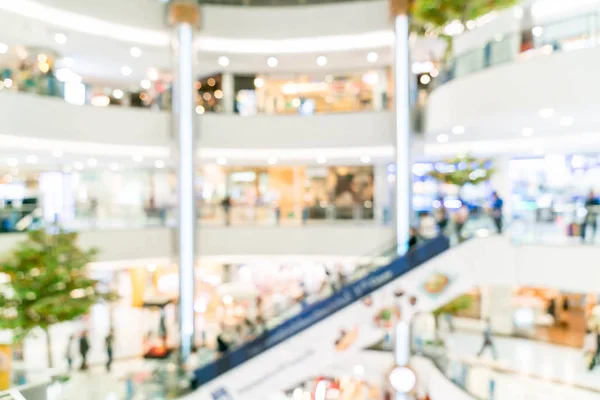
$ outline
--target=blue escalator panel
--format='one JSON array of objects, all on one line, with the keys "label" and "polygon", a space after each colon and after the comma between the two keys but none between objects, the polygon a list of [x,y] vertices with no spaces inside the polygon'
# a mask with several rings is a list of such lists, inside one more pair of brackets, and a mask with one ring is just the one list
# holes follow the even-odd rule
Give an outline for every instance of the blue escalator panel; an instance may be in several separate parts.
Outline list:
[{"label": "blue escalator panel", "polygon": [[307,307],[300,313],[274,328],[263,333],[253,340],[233,350],[216,360],[200,368],[195,371],[195,385],[202,385],[238,366],[255,356],[275,346],[324,319],[354,302],[359,300],[443,252],[449,248],[449,240],[444,237],[438,237],[415,249],[406,255],[398,258],[389,264],[373,271],[362,278],[346,286],[329,297]]}]

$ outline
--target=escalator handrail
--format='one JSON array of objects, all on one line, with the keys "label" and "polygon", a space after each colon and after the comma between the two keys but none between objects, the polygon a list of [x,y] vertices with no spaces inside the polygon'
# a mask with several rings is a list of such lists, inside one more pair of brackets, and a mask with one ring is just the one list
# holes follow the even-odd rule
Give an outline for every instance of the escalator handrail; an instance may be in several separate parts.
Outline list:
[{"label": "escalator handrail", "polygon": [[397,258],[386,266],[376,269],[360,279],[344,287],[327,298],[306,307],[303,311],[274,328],[261,334],[251,341],[236,348],[217,359],[195,370],[192,387],[197,387],[210,381],[225,373],[257,355],[279,344],[354,302],[359,300],[443,252],[449,248],[449,241],[446,237],[440,236],[423,244],[404,256]]}]

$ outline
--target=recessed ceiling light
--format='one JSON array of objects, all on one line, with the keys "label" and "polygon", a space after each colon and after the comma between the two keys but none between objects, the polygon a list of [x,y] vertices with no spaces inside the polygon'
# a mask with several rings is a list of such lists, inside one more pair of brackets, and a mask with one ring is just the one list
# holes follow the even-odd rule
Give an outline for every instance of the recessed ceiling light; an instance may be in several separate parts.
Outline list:
[{"label": "recessed ceiling light", "polygon": [[38,161],[38,157],[35,155],[28,155],[25,160],[26,160],[26,163],[31,164],[37,164]]},{"label": "recessed ceiling light", "polygon": [[262,78],[258,77],[257,76],[254,80],[254,84],[255,88],[262,88],[264,85],[264,80]]},{"label": "recessed ceiling light", "polygon": [[216,163],[219,165],[226,165],[227,161],[228,160],[224,157],[219,157],[216,159]]},{"label": "recessed ceiling light", "polygon": [[458,135],[465,133],[466,128],[462,125],[457,125],[452,128],[452,133]]},{"label": "recessed ceiling light", "polygon": [[542,108],[544,109],[540,109],[539,112],[540,117],[545,118],[550,118],[555,115],[555,110],[551,108]]},{"label": "recessed ceiling light", "polygon": [[437,141],[440,143],[444,143],[448,142],[449,138],[450,137],[446,134],[441,134],[437,136]]},{"label": "recessed ceiling light", "polygon": [[67,41],[67,36],[63,33],[57,33],[54,35],[54,39],[57,44],[65,44]]},{"label": "recessed ceiling light", "polygon": [[4,43],[0,43],[0,54],[4,54],[8,52],[9,46]]},{"label": "recessed ceiling light", "polygon": [[144,89],[150,89],[152,85],[151,81],[147,79],[145,79],[140,81],[140,86]]},{"label": "recessed ceiling light", "polygon": [[227,67],[228,66],[230,62],[228,57],[224,56],[220,56],[218,60],[219,65],[223,67]]},{"label": "recessed ceiling light", "polygon": [[420,83],[424,85],[430,84],[431,78],[429,75],[425,74],[420,77]]},{"label": "recessed ceiling light", "polygon": [[204,114],[205,110],[205,109],[202,105],[198,105],[195,110],[197,114],[201,115]]},{"label": "recessed ceiling light", "polygon": [[132,160],[137,163],[139,163],[143,161],[144,157],[141,155],[133,155]]},{"label": "recessed ceiling light", "polygon": [[278,59],[276,57],[272,56],[267,59],[267,65],[272,68],[277,66],[278,64]]},{"label": "recessed ceiling light", "polygon": [[560,119],[560,125],[564,127],[567,127],[573,125],[574,121],[574,119],[573,117],[565,116]]},{"label": "recessed ceiling light", "polygon": [[18,159],[16,158],[8,158],[7,161],[7,165],[11,167],[16,167],[18,164]]},{"label": "recessed ceiling light", "polygon": [[278,159],[275,157],[269,157],[267,161],[269,163],[267,164],[273,165],[278,163]]},{"label": "recessed ceiling light", "polygon": [[378,54],[375,52],[369,52],[367,55],[367,60],[369,63],[373,63],[377,61],[378,59]]},{"label": "recessed ceiling light", "polygon": [[62,150],[57,148],[58,149],[54,149],[52,152],[53,157],[58,158],[62,157],[63,156],[63,152]]},{"label": "recessed ceiling light", "polygon": [[327,65],[328,59],[327,61],[327,57],[321,55],[316,58],[316,62],[318,66],[323,66]]},{"label": "recessed ceiling light", "polygon": [[121,70],[122,75],[127,76],[131,75],[132,73],[132,69],[128,66],[123,66],[122,65]]},{"label": "recessed ceiling light", "polygon": [[119,168],[120,167],[118,163],[112,163],[109,165],[109,169],[113,171],[117,171]]},{"label": "recessed ceiling light", "polygon": [[528,137],[532,136],[535,132],[533,128],[529,127],[526,127],[521,130],[521,132],[522,136],[527,137]]},{"label": "recessed ceiling light", "polygon": [[539,26],[536,26],[532,28],[532,34],[537,37],[538,37],[542,35],[544,30],[543,27]]},{"label": "recessed ceiling light", "polygon": [[93,167],[97,166],[98,164],[98,160],[94,158],[91,158],[87,160],[87,162],[88,166]]},{"label": "recessed ceiling light", "polygon": [[370,162],[371,161],[371,157],[367,155],[364,155],[360,157],[360,161],[365,164]]},{"label": "recessed ceiling light", "polygon": [[124,95],[123,91],[119,89],[115,89],[114,91],[113,89],[112,96],[116,99],[122,99]]},{"label": "recessed ceiling light", "polygon": [[155,81],[159,79],[159,70],[156,68],[148,68],[147,71],[147,75],[150,80]]},{"label": "recessed ceiling light", "polygon": [[156,160],[155,163],[155,167],[160,169],[165,167],[165,163],[161,160]]},{"label": "recessed ceiling light", "polygon": [[140,57],[142,54],[142,50],[138,47],[132,47],[130,50],[131,57],[132,56],[136,58]]},{"label": "recessed ceiling light", "polygon": [[325,164],[327,162],[327,158],[323,156],[321,156],[317,158],[317,163],[320,164]]},{"label": "recessed ceiling light", "polygon": [[75,162],[73,165],[76,170],[82,170],[84,169],[84,165],[83,163],[78,161],[79,162]]}]

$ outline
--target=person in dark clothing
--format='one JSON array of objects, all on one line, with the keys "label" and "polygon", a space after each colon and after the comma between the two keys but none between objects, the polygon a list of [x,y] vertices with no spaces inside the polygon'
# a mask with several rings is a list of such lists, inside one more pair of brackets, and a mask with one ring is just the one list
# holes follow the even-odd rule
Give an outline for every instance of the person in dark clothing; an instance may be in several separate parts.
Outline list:
[{"label": "person in dark clothing", "polygon": [[596,198],[594,192],[590,191],[586,200],[585,205],[586,215],[584,220],[581,226],[581,234],[582,242],[586,242],[586,235],[587,227],[591,225],[592,231],[591,242],[595,239],[597,228],[597,221],[598,209],[600,205],[600,201]]},{"label": "person in dark clothing", "polygon": [[72,347],[75,340],[75,335],[73,334],[71,335],[70,335],[67,343],[65,355],[68,367],[68,368],[69,373],[72,369],[73,359]]},{"label": "person in dark clothing", "polygon": [[498,233],[501,234],[503,229],[503,201],[495,191],[492,194],[491,214]]},{"label": "person in dark clothing", "polygon": [[90,349],[90,344],[88,339],[88,335],[87,331],[83,331],[79,339],[79,350],[82,360],[80,370],[84,371],[88,369],[87,359],[87,355]]},{"label": "person in dark clothing", "polygon": [[593,370],[598,363],[600,359],[600,331],[596,331],[595,333],[596,337],[596,346],[595,353],[593,357],[589,366],[589,371]]},{"label": "person in dark clothing", "polygon": [[491,322],[488,317],[486,320],[486,326],[483,332],[483,343],[480,351],[477,356],[480,357],[484,353],[485,349],[489,347],[491,349],[493,358],[496,359],[497,355],[496,349],[492,339],[492,333]]},{"label": "person in dark clothing", "polygon": [[438,228],[440,233],[444,233],[449,221],[449,216],[448,211],[444,204],[444,200],[442,196],[438,200],[440,204],[440,206],[437,211],[436,213],[437,219],[436,217]]},{"label": "person in dark clothing", "polygon": [[217,340],[217,350],[221,356],[222,355],[229,351],[229,343],[227,343],[223,337],[222,333],[219,333],[216,340]]},{"label": "person in dark clothing", "polygon": [[225,221],[226,225],[230,225],[230,212],[231,206],[232,204],[231,199],[228,195],[222,200],[221,204],[225,217]]},{"label": "person in dark clothing", "polygon": [[107,355],[106,369],[108,373],[109,371],[110,373],[112,363],[113,361],[113,351],[114,333],[112,327],[105,339],[105,347]]},{"label": "person in dark clothing", "polygon": [[408,249],[409,251],[413,250],[416,246],[418,241],[418,232],[416,228],[412,227],[410,227],[409,232]]}]

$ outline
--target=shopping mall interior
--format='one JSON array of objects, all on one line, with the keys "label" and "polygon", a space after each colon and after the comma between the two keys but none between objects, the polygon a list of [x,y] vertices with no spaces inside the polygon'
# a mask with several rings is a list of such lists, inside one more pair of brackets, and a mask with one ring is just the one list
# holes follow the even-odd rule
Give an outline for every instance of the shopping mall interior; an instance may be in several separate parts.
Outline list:
[{"label": "shopping mall interior", "polygon": [[600,400],[600,289],[595,287],[600,240],[596,234],[600,204],[600,101],[591,95],[600,61],[600,0],[435,0],[0,0],[0,399],[5,400],[563,400]]}]

